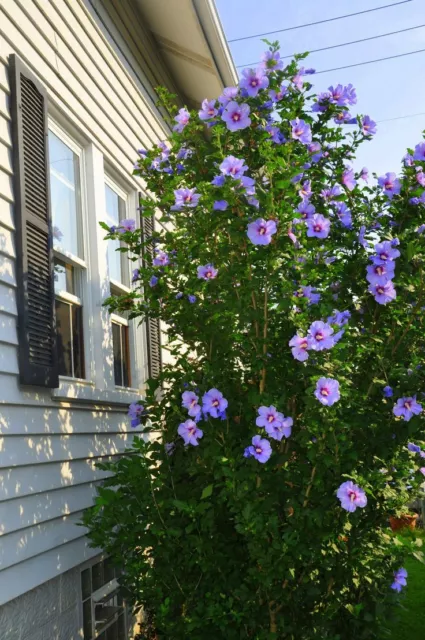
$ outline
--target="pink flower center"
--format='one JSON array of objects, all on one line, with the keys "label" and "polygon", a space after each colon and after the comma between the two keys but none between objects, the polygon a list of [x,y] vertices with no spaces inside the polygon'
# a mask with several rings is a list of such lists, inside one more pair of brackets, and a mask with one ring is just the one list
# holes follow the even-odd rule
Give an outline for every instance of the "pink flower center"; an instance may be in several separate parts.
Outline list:
[{"label": "pink flower center", "polygon": [[184,200],[186,202],[190,202],[192,201],[192,197],[193,196],[189,195],[185,197]]},{"label": "pink flower center", "polygon": [[206,272],[205,275],[206,278],[210,278],[212,277],[212,273],[210,270]]},{"label": "pink flower center", "polygon": [[251,80],[250,85],[255,88],[258,84],[258,80],[254,78],[254,79]]},{"label": "pink flower center", "polygon": [[411,403],[410,401],[406,401],[404,404],[404,407],[409,410],[411,409]]},{"label": "pink flower center", "polygon": [[313,228],[315,232],[318,232],[322,231],[322,228],[320,224],[315,224]]},{"label": "pink flower center", "polygon": [[234,122],[238,122],[239,121],[241,116],[240,115],[239,113],[235,113],[232,115],[232,119]]},{"label": "pink flower center", "polygon": [[380,255],[380,259],[384,260],[385,262],[389,257],[387,253],[383,252]]},{"label": "pink flower center", "polygon": [[322,388],[320,392],[322,396],[323,396],[327,397],[329,394],[329,392],[327,388]]},{"label": "pink flower center", "polygon": [[383,294],[385,290],[384,288],[379,286],[378,288],[377,286],[377,293],[381,295]]},{"label": "pink flower center", "polygon": [[323,333],[319,332],[317,333],[316,333],[315,337],[316,341],[320,341],[324,339],[324,337]]},{"label": "pink flower center", "polygon": [[262,449],[260,447],[256,447],[255,450],[257,454],[258,452],[258,454],[262,453]]},{"label": "pink flower center", "polygon": [[188,434],[192,436],[193,435],[194,435],[196,428],[197,427],[190,427],[188,430]]},{"label": "pink flower center", "polygon": [[302,131],[303,132],[301,128],[300,127],[296,127],[294,130],[294,134],[297,136],[298,136],[302,135]]},{"label": "pink flower center", "polygon": [[354,502],[357,496],[356,492],[349,489],[348,494],[351,502]]},{"label": "pink flower center", "polygon": [[381,276],[382,275],[384,274],[384,268],[381,266],[376,267],[376,270],[375,270],[377,274]]},{"label": "pink flower center", "polygon": [[194,407],[196,404],[196,399],[193,399],[190,404],[191,407]]},{"label": "pink flower center", "polygon": [[299,346],[302,349],[307,349],[308,345],[308,344],[307,340],[305,340],[301,342]]},{"label": "pink flower center", "polygon": [[259,227],[259,233],[260,235],[264,235],[266,233],[266,229],[263,225]]},{"label": "pink flower center", "polygon": [[217,399],[212,402],[212,406],[216,407],[219,406],[219,402]]},{"label": "pink flower center", "polygon": [[215,114],[215,110],[214,108],[210,108],[208,111],[208,115],[214,116],[213,115]]},{"label": "pink flower center", "polygon": [[274,416],[273,414],[269,414],[267,419],[269,423],[270,423],[274,421]]}]

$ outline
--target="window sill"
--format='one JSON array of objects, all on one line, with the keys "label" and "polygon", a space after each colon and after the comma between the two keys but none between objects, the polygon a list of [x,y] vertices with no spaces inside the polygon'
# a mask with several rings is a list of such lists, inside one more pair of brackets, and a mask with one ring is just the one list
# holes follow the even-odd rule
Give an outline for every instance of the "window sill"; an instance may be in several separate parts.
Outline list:
[{"label": "window sill", "polygon": [[52,399],[89,403],[99,405],[99,404],[123,406],[127,407],[130,403],[138,401],[141,397],[141,393],[134,389],[117,388],[111,389],[97,389],[94,384],[88,381],[61,377],[59,388],[52,390]]}]

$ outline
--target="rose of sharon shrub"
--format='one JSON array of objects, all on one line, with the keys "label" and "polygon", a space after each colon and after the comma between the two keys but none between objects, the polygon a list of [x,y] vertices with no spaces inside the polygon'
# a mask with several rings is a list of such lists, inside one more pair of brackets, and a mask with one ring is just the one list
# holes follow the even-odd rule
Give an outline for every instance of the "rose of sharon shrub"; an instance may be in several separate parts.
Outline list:
[{"label": "rose of sharon shrub", "polygon": [[103,467],[115,473],[100,490],[96,506],[85,518],[94,545],[103,547],[124,570],[122,578],[132,605],[144,607],[160,640],[321,639],[375,638],[407,578],[402,562],[412,543],[392,537],[388,525],[389,516],[404,513],[423,479],[423,385],[425,282],[423,270],[425,253],[425,190],[416,177],[425,161],[424,142],[408,153],[399,176],[389,172],[373,184],[366,167],[358,175],[351,165],[357,148],[376,134],[376,123],[368,116],[352,117],[347,110],[358,100],[353,86],[337,85],[316,96],[311,86],[312,71],[299,66],[300,55],[284,69],[276,46],[271,45],[259,69],[242,73],[241,87],[227,87],[217,100],[207,95],[198,112],[178,111],[161,91],[174,131],[169,142],[141,152],[134,172],[146,180],[146,196],[140,201],[142,217],[160,213],[162,225],[144,239],[129,221],[107,234],[125,243],[132,258],[143,256],[143,265],[135,271],[132,294],[108,300],[111,310],[129,310],[131,319],[159,318],[168,325],[168,348],[174,360],[156,380],[150,380],[142,408],[130,407],[131,426],[142,425],[128,455]]}]

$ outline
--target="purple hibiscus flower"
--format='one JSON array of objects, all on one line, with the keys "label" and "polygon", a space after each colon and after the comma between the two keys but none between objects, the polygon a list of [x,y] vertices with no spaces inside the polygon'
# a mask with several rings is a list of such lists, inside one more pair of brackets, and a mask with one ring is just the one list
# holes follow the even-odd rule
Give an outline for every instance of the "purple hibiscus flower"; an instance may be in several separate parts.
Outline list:
[{"label": "purple hibiscus flower", "polygon": [[347,102],[345,87],[339,83],[335,88],[332,86],[329,87],[328,90],[330,98],[329,97],[330,102],[339,106],[345,106]]},{"label": "purple hibiscus flower", "polygon": [[132,270],[132,282],[136,282],[139,278],[140,277],[140,273],[139,268]]},{"label": "purple hibiscus flower", "polygon": [[347,228],[352,228],[352,218],[350,210],[344,202],[336,201],[332,203],[335,208],[338,217],[342,225]]},{"label": "purple hibiscus flower", "polygon": [[188,295],[188,300],[191,304],[195,303],[197,299],[195,295],[191,294]]},{"label": "purple hibiscus flower", "polygon": [[282,84],[279,89],[278,91],[272,90],[269,91],[269,95],[273,103],[274,102],[275,103],[281,100],[286,96],[288,91],[288,87],[283,84]]},{"label": "purple hibiscus flower", "polygon": [[272,405],[268,407],[264,406],[259,407],[258,412],[258,416],[256,419],[256,425],[259,427],[264,428],[268,425],[274,426],[282,421],[283,415]]},{"label": "purple hibiscus flower", "polygon": [[376,134],[377,130],[377,126],[376,122],[371,119],[368,115],[366,115],[361,119],[362,133],[365,135],[372,135]]},{"label": "purple hibiscus flower", "polygon": [[419,453],[421,452],[421,448],[417,445],[415,443],[411,443],[409,442],[407,446],[407,449],[412,452],[415,453]]},{"label": "purple hibiscus flower", "polygon": [[141,420],[145,411],[144,407],[137,403],[131,403],[129,406],[128,415],[131,419],[131,426],[134,428],[141,424]]},{"label": "purple hibiscus flower", "polygon": [[422,168],[419,169],[421,170],[418,170],[415,177],[416,177],[416,181],[422,186],[425,186],[425,175],[423,172]]},{"label": "purple hibiscus flower", "polygon": [[175,208],[187,207],[192,208],[197,206],[200,198],[200,194],[196,193],[196,188],[188,189],[190,188],[181,188],[174,190],[175,200]]},{"label": "purple hibiscus flower", "polygon": [[315,213],[315,207],[307,199],[303,199],[301,203],[297,207],[296,211],[301,214],[301,219],[294,219],[294,224],[298,224],[311,218]]},{"label": "purple hibiscus flower", "polygon": [[318,380],[316,385],[316,389],[314,393],[315,397],[325,406],[331,406],[335,403],[340,399],[339,384],[337,380],[330,378],[325,378],[323,377]]},{"label": "purple hibiscus flower", "polygon": [[159,278],[157,276],[153,275],[150,279],[149,282],[149,286],[152,287],[156,286],[157,282],[158,284]]},{"label": "purple hibiscus flower", "polygon": [[154,259],[153,260],[153,265],[156,266],[165,266],[169,264],[170,262],[168,254],[164,251],[160,250],[156,250],[156,254]]},{"label": "purple hibiscus flower", "polygon": [[309,237],[326,238],[329,234],[331,224],[330,220],[326,218],[323,215],[315,213],[311,218],[307,219],[307,228],[308,226],[307,235]]},{"label": "purple hibiscus flower", "polygon": [[311,341],[310,337],[303,337],[297,333],[289,342],[289,346],[292,347],[292,354],[295,359],[300,361],[304,361],[308,359],[308,355],[307,351],[311,348]]},{"label": "purple hibiscus flower", "polygon": [[341,187],[339,187],[341,186],[336,184],[331,188],[328,187],[322,190],[320,195],[324,200],[329,201],[336,197],[340,196],[343,192]]},{"label": "purple hibiscus flower", "polygon": [[415,146],[413,157],[413,160],[421,161],[425,161],[425,142],[421,142]]},{"label": "purple hibiscus flower", "polygon": [[209,414],[214,418],[218,418],[226,409],[228,405],[228,401],[224,398],[222,393],[218,390],[214,388],[205,393],[202,399],[203,404],[202,406],[202,410],[205,415]]},{"label": "purple hibiscus flower", "polygon": [[178,132],[181,133],[188,123],[190,118],[190,113],[185,108],[181,108],[178,113],[176,117],[174,119],[176,123],[176,124],[173,128],[173,130]]},{"label": "purple hibiscus flower", "polygon": [[408,573],[406,569],[402,568],[401,568],[394,572],[394,577],[392,585],[391,583],[391,588],[399,593],[401,592],[402,588],[403,587],[407,585],[407,581]]},{"label": "purple hibiscus flower", "polygon": [[360,173],[359,178],[363,180],[367,183],[368,183],[369,177],[369,171],[367,167],[363,167]]},{"label": "purple hibiscus flower", "polygon": [[260,218],[247,225],[247,233],[248,237],[254,245],[268,245],[272,240],[272,235],[276,233],[277,229],[275,220],[269,220],[267,221],[261,218]]},{"label": "purple hibiscus flower", "polygon": [[269,84],[269,80],[263,68],[260,67],[256,69],[244,69],[242,72],[242,77],[240,81],[240,87],[244,89],[249,97],[256,97],[261,89],[267,88]]},{"label": "purple hibiscus flower", "polygon": [[120,221],[119,225],[116,229],[117,232],[122,233],[128,232],[132,232],[136,229],[136,224],[134,219],[125,219]]},{"label": "purple hibiscus flower", "polygon": [[304,121],[297,118],[291,121],[292,131],[291,136],[294,140],[298,140],[304,144],[310,144],[312,141],[312,135],[310,125]]},{"label": "purple hibiscus flower", "polygon": [[347,168],[343,173],[342,178],[342,182],[349,191],[352,191],[355,187],[357,183],[356,179],[355,178],[353,169],[349,168]]},{"label": "purple hibiscus flower", "polygon": [[250,126],[251,120],[249,116],[250,112],[250,106],[244,103],[240,104],[234,101],[230,101],[226,106],[222,115],[222,119],[226,124],[228,130],[233,131],[244,129]]},{"label": "purple hibiscus flower", "polygon": [[336,311],[334,311],[334,315],[328,317],[327,322],[330,325],[335,324],[339,326],[340,327],[344,326],[349,323],[348,322],[351,316],[351,315],[350,311],[346,310],[342,312]]},{"label": "purple hibiscus flower", "polygon": [[204,266],[199,266],[197,269],[197,274],[199,279],[208,280],[215,279],[218,273],[218,269],[215,269],[213,265],[212,264],[208,264]]},{"label": "purple hibiscus flower", "polygon": [[261,56],[261,67],[266,71],[272,71],[283,70],[284,63],[283,62],[278,51],[271,51],[269,50],[264,52]]},{"label": "purple hibiscus flower", "polygon": [[229,102],[234,100],[237,97],[239,90],[237,87],[230,86],[232,87],[226,87],[218,98],[218,100],[223,107],[225,107]]},{"label": "purple hibiscus flower", "polygon": [[239,159],[231,155],[223,160],[219,167],[222,174],[226,176],[228,175],[234,179],[240,179],[248,169],[244,159]]},{"label": "purple hibiscus flower", "polygon": [[199,398],[194,392],[186,391],[182,393],[182,406],[187,409],[189,416],[196,418],[201,412],[201,407],[198,403]]},{"label": "purple hibiscus flower", "polygon": [[396,298],[396,291],[393,284],[391,280],[389,280],[383,284],[370,284],[368,290],[375,298],[376,302],[383,305],[387,304]]},{"label": "purple hibiscus flower", "polygon": [[197,423],[190,419],[180,424],[178,428],[178,433],[183,439],[185,445],[189,445],[198,446],[198,439],[201,439],[203,436],[203,431],[197,427]]},{"label": "purple hibiscus flower", "polygon": [[369,283],[373,284],[385,285],[388,281],[394,277],[394,266],[395,266],[393,262],[389,262],[385,264],[375,264],[367,266],[367,274],[366,278]]},{"label": "purple hibiscus flower", "polygon": [[382,188],[386,196],[390,199],[399,194],[401,189],[401,183],[399,179],[397,179],[396,174],[392,172],[387,172],[385,175],[378,178],[378,183]]},{"label": "purple hibiscus flower", "polygon": [[211,182],[211,184],[215,186],[220,187],[224,186],[225,182],[225,176],[223,175],[217,175],[219,176],[215,176]]},{"label": "purple hibiscus flower", "polygon": [[347,101],[349,105],[353,105],[357,103],[357,99],[356,90],[350,82],[345,88],[345,94]]},{"label": "purple hibiscus flower", "polygon": [[279,413],[280,419],[279,421],[273,424],[266,424],[265,429],[267,433],[271,438],[276,440],[281,441],[283,437],[287,438],[291,436],[293,422],[292,418],[283,416],[283,414]]},{"label": "purple hibiscus flower", "polygon": [[218,200],[213,203],[213,210],[225,211],[228,207],[228,202],[225,200]]},{"label": "purple hibiscus flower", "polygon": [[305,180],[302,184],[299,190],[299,194],[303,199],[304,200],[308,200],[312,193],[311,182],[310,180]]},{"label": "purple hibiscus flower", "polygon": [[370,257],[374,264],[387,264],[398,258],[400,254],[399,250],[395,249],[393,245],[390,241],[383,241],[385,242],[374,244],[374,250],[376,255]]},{"label": "purple hibiscus flower", "polygon": [[272,453],[272,449],[270,444],[267,439],[263,439],[259,435],[252,437],[252,445],[245,450],[244,457],[253,457],[260,462],[263,463],[267,462],[270,457]]},{"label": "purple hibiscus flower", "polygon": [[311,286],[305,286],[301,288],[302,296],[303,297],[307,298],[307,301],[308,299],[310,305],[316,304],[320,301],[321,297],[320,293],[316,293],[316,288]]},{"label": "purple hibiscus flower", "polygon": [[337,496],[341,503],[341,507],[347,511],[352,512],[356,511],[357,507],[364,508],[367,504],[367,498],[363,489],[362,489],[351,481],[346,481],[340,485],[337,492]]},{"label": "purple hibiscus flower", "polygon": [[412,397],[403,397],[397,400],[397,402],[393,409],[393,414],[398,417],[402,417],[405,421],[409,421],[414,415],[419,415],[422,411],[422,405],[416,401],[416,395]]},{"label": "purple hibiscus flower", "polygon": [[316,321],[311,324],[308,333],[310,340],[309,348],[315,351],[320,351],[329,349],[334,346],[334,338],[332,334],[334,333],[334,329],[328,324],[322,321]]},{"label": "purple hibiscus flower", "polygon": [[202,103],[201,108],[198,113],[200,119],[204,121],[208,120],[217,115],[217,110],[215,107],[216,103],[215,99],[210,100],[204,99]]},{"label": "purple hibiscus flower", "polygon": [[392,387],[388,385],[383,388],[383,393],[384,397],[388,398],[393,396],[393,389],[391,388]]}]

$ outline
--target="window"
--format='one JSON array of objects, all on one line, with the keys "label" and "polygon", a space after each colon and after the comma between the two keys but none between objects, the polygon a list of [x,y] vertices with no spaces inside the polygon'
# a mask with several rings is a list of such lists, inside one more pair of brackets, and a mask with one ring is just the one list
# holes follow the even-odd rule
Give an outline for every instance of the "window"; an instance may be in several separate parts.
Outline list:
[{"label": "window", "polygon": [[[111,314],[115,385],[121,387],[131,387],[131,368],[130,364],[129,335],[130,329],[126,314]],[[121,244],[118,240],[108,240],[108,262],[110,281],[110,289],[111,295],[121,295],[129,292],[130,274],[128,255],[119,251]],[[126,195],[110,179],[106,177],[105,188],[106,214],[105,220],[109,226],[118,226],[123,219],[127,218],[127,202]]]},{"label": "window", "polygon": [[83,570],[81,576],[82,609],[83,621],[83,640],[127,640],[128,636],[128,612],[118,584],[119,571],[113,567],[108,558]]},{"label": "window", "polygon": [[49,156],[50,190],[53,226],[54,269],[55,275],[55,300],[59,375],[81,379],[85,378],[82,289],[86,268],[84,257],[82,226],[81,169],[82,151],[52,123],[49,127]]}]

